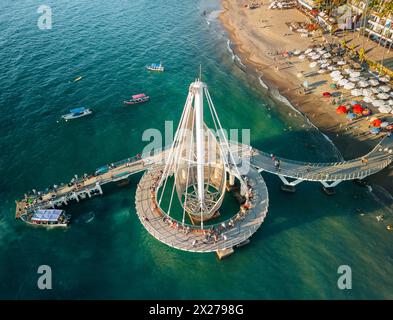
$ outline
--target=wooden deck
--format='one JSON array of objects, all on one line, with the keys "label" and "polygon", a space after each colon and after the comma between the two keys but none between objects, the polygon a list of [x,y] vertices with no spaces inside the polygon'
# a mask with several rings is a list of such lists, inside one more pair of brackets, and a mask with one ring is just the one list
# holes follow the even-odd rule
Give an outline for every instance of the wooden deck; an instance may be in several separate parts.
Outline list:
[{"label": "wooden deck", "polygon": [[[249,209],[242,214],[237,214],[232,218],[233,226],[229,226],[228,220],[223,224],[221,223],[217,225],[217,229],[222,229],[219,233],[217,241],[212,240],[207,240],[205,233],[196,226],[187,228],[168,220],[164,221],[164,215],[157,205],[154,192],[152,188],[154,184],[160,177],[162,166],[158,166],[153,169],[145,173],[138,185],[136,196],[136,208],[137,214],[141,222],[148,232],[158,240],[174,248],[186,251],[197,252],[212,252],[231,248],[243,242],[252,236],[260,227],[266,216],[268,208],[268,193],[266,185],[259,173],[253,168],[248,175],[248,182],[253,190],[253,197],[251,201],[252,208]],[[211,227],[207,225],[204,227],[206,234]]]}]

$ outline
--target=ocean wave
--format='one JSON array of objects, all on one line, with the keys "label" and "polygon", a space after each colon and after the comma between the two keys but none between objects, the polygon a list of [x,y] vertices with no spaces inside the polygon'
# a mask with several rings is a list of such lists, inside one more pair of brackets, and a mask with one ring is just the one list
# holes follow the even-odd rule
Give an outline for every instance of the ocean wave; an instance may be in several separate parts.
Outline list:
[{"label": "ocean wave", "polygon": [[267,90],[269,90],[269,86],[263,81],[262,76],[259,76],[258,79],[261,86]]},{"label": "ocean wave", "polygon": [[231,42],[228,38],[227,43],[227,48],[232,57],[232,61],[233,60],[235,59],[235,55],[233,49],[231,47]]}]

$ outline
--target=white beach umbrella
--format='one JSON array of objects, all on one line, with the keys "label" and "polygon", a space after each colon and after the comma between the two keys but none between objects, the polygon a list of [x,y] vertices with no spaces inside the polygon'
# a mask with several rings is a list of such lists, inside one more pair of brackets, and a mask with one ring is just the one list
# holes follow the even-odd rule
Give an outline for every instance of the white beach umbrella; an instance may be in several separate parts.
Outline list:
[{"label": "white beach umbrella", "polygon": [[350,82],[348,82],[348,83],[344,85],[344,89],[349,90],[351,90],[355,88],[355,84]]},{"label": "white beach umbrella", "polygon": [[298,57],[300,60],[304,60],[306,56],[305,55],[301,55]]},{"label": "white beach umbrella", "polygon": [[392,110],[392,108],[388,106],[384,105],[386,106],[382,106],[378,108],[379,112],[384,113],[390,113]]},{"label": "white beach umbrella", "polygon": [[332,55],[329,53],[324,53],[323,56],[323,58],[330,58]]},{"label": "white beach umbrella", "polygon": [[379,85],[379,81],[375,79],[371,79],[370,81],[369,79],[369,82],[371,86],[375,86]]},{"label": "white beach umbrella", "polygon": [[382,85],[384,86],[379,87],[379,90],[386,93],[390,91],[391,89],[391,87],[386,85]]},{"label": "white beach umbrella", "polygon": [[301,54],[301,50],[297,49],[294,51],[293,50],[293,54],[296,55],[300,55]]},{"label": "white beach umbrella", "polygon": [[306,52],[303,53],[308,54],[314,50],[310,48],[304,51]]},{"label": "white beach umbrella", "polygon": [[386,102],[391,106],[393,106],[393,99],[391,99]]},{"label": "white beach umbrella", "polygon": [[369,97],[365,96],[363,99],[364,102],[368,103],[372,103],[372,99]]},{"label": "white beach umbrella", "polygon": [[337,69],[334,65],[330,65],[326,68],[331,71],[337,70]]},{"label": "white beach umbrella", "polygon": [[378,94],[379,92],[379,90],[377,88],[373,87],[372,86],[371,90],[374,94]]},{"label": "white beach umbrella", "polygon": [[338,61],[337,64],[338,65],[342,66],[347,64],[346,63],[344,60],[340,60],[342,61]]},{"label": "white beach umbrella", "polygon": [[329,74],[333,77],[338,76],[336,75],[341,75],[341,71],[337,70],[334,71]]},{"label": "white beach umbrella", "polygon": [[363,80],[362,80],[358,82],[358,86],[361,88],[365,88],[369,87],[369,83]]},{"label": "white beach umbrella", "polygon": [[357,78],[355,77],[360,77],[360,72],[356,71],[350,73],[350,77]]},{"label": "white beach umbrella", "polygon": [[340,81],[339,79],[338,85],[340,86],[344,86],[349,83],[351,83],[346,79],[341,79]]},{"label": "white beach umbrella", "polygon": [[372,105],[376,107],[380,107],[385,106],[385,102],[382,100],[373,100],[372,103]]},{"label": "white beach umbrella", "polygon": [[354,82],[355,83],[360,81],[360,79],[359,78],[355,78],[351,77],[350,79],[349,77],[349,81]]},{"label": "white beach umbrella", "polygon": [[345,68],[344,71],[344,73],[349,74],[353,73],[355,71],[353,69],[349,68]]},{"label": "white beach umbrella", "polygon": [[389,80],[386,76],[379,78],[379,81],[386,83],[390,81]]},{"label": "white beach umbrella", "polygon": [[320,57],[321,56],[317,54],[310,57],[312,58],[310,59],[314,60],[318,60]]},{"label": "white beach umbrella", "polygon": [[351,95],[358,97],[358,96],[362,96],[362,90],[357,89],[353,89],[352,91],[351,89]]},{"label": "white beach umbrella", "polygon": [[377,95],[377,99],[378,98],[382,100],[386,100],[389,99],[389,95],[385,93],[380,93]]},{"label": "white beach umbrella", "polygon": [[330,65],[327,63],[323,63],[323,65],[322,63],[320,67],[325,69]]},{"label": "white beach umbrella", "polygon": [[313,62],[309,64],[310,69],[311,68],[315,68],[317,65],[317,63],[315,62]]},{"label": "white beach umbrella", "polygon": [[373,94],[372,90],[368,89],[362,89],[362,95],[366,96],[367,97],[371,97]]}]

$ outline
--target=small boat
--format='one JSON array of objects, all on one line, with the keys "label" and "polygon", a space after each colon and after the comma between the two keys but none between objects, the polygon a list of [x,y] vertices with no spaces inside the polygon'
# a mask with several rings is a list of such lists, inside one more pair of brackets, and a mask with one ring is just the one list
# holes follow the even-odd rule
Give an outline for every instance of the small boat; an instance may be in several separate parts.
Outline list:
[{"label": "small boat", "polygon": [[146,67],[148,70],[153,71],[157,71],[162,72],[164,71],[164,67],[160,61],[160,64],[158,64],[154,63]]},{"label": "small boat", "polygon": [[142,94],[133,95],[131,99],[127,101],[124,101],[124,104],[131,105],[135,104],[142,103],[146,102],[150,100],[150,97],[145,95],[144,93],[140,93]]},{"label": "small boat", "polygon": [[386,226],[386,229],[389,231],[393,231],[393,226],[389,224],[389,225]]},{"label": "small boat", "polygon": [[376,220],[379,222],[383,221],[384,217],[383,215],[378,215],[377,217],[376,215]]},{"label": "small boat", "polygon": [[92,114],[92,111],[93,110],[82,107],[78,108],[75,108],[70,110],[70,113],[63,115],[62,114],[62,118],[66,120],[70,120],[86,116]]},{"label": "small boat", "polygon": [[54,209],[40,209],[36,210],[32,213],[25,214],[20,217],[21,220],[27,223],[32,225],[36,225],[46,227],[67,227],[71,217],[70,215],[66,215],[64,210]]},{"label": "small boat", "polygon": [[81,80],[83,77],[81,76],[78,77],[73,80],[73,82],[77,82]]}]

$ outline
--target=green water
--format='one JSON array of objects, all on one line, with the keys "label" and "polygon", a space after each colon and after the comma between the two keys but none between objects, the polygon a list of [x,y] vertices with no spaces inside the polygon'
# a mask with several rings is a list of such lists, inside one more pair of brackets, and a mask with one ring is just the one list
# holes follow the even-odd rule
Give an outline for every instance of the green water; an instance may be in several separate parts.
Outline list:
[{"label": "green water", "polygon": [[[393,297],[393,271],[392,234],[386,231],[385,224],[393,222],[392,213],[364,189],[350,183],[339,184],[337,196],[327,197],[322,193],[318,184],[308,183],[300,184],[296,194],[280,193],[278,177],[263,174],[269,189],[270,205],[267,219],[249,244],[225,261],[218,261],[213,254],[204,255],[181,252],[163,245],[149,235],[140,224],[135,213],[134,198],[140,175],[132,177],[130,187],[106,187],[104,196],[80,203],[67,209],[73,216],[74,222],[67,230],[45,230],[30,227],[14,219],[14,200],[33,188],[43,189],[55,183],[68,182],[73,175],[92,171],[99,166],[131,156],[141,151],[146,144],[140,137],[148,127],[163,130],[165,119],[178,122],[190,83],[198,74],[199,64],[203,64],[203,79],[207,82],[223,126],[227,128],[251,128],[251,142],[255,147],[287,157],[319,161],[335,160],[334,150],[328,141],[292,111],[269,98],[255,79],[246,75],[233,61],[227,46],[227,37],[216,18],[219,1],[129,0],[102,1],[94,0],[78,0],[46,1],[53,9],[53,30],[43,32],[36,27],[38,2],[31,0],[3,0],[0,4],[0,171],[0,298],[18,299],[23,298],[77,299],[98,298],[150,298],[187,299],[246,298],[250,299],[289,298],[377,299]],[[93,108],[95,112],[91,117],[66,123],[57,121],[69,108],[82,105]],[[53,274],[53,290],[42,291],[37,288],[37,267],[44,264],[51,266]],[[344,264],[352,267],[353,289],[345,291],[337,289],[337,267]],[[153,97],[148,104],[125,107],[122,102],[132,94],[144,91]],[[161,60],[166,65],[166,73],[147,73],[143,66]],[[384,223],[376,223],[375,216],[382,213],[386,216]],[[83,75],[82,80],[74,84],[68,81]],[[355,213],[358,207],[367,214],[361,217]]]}]

